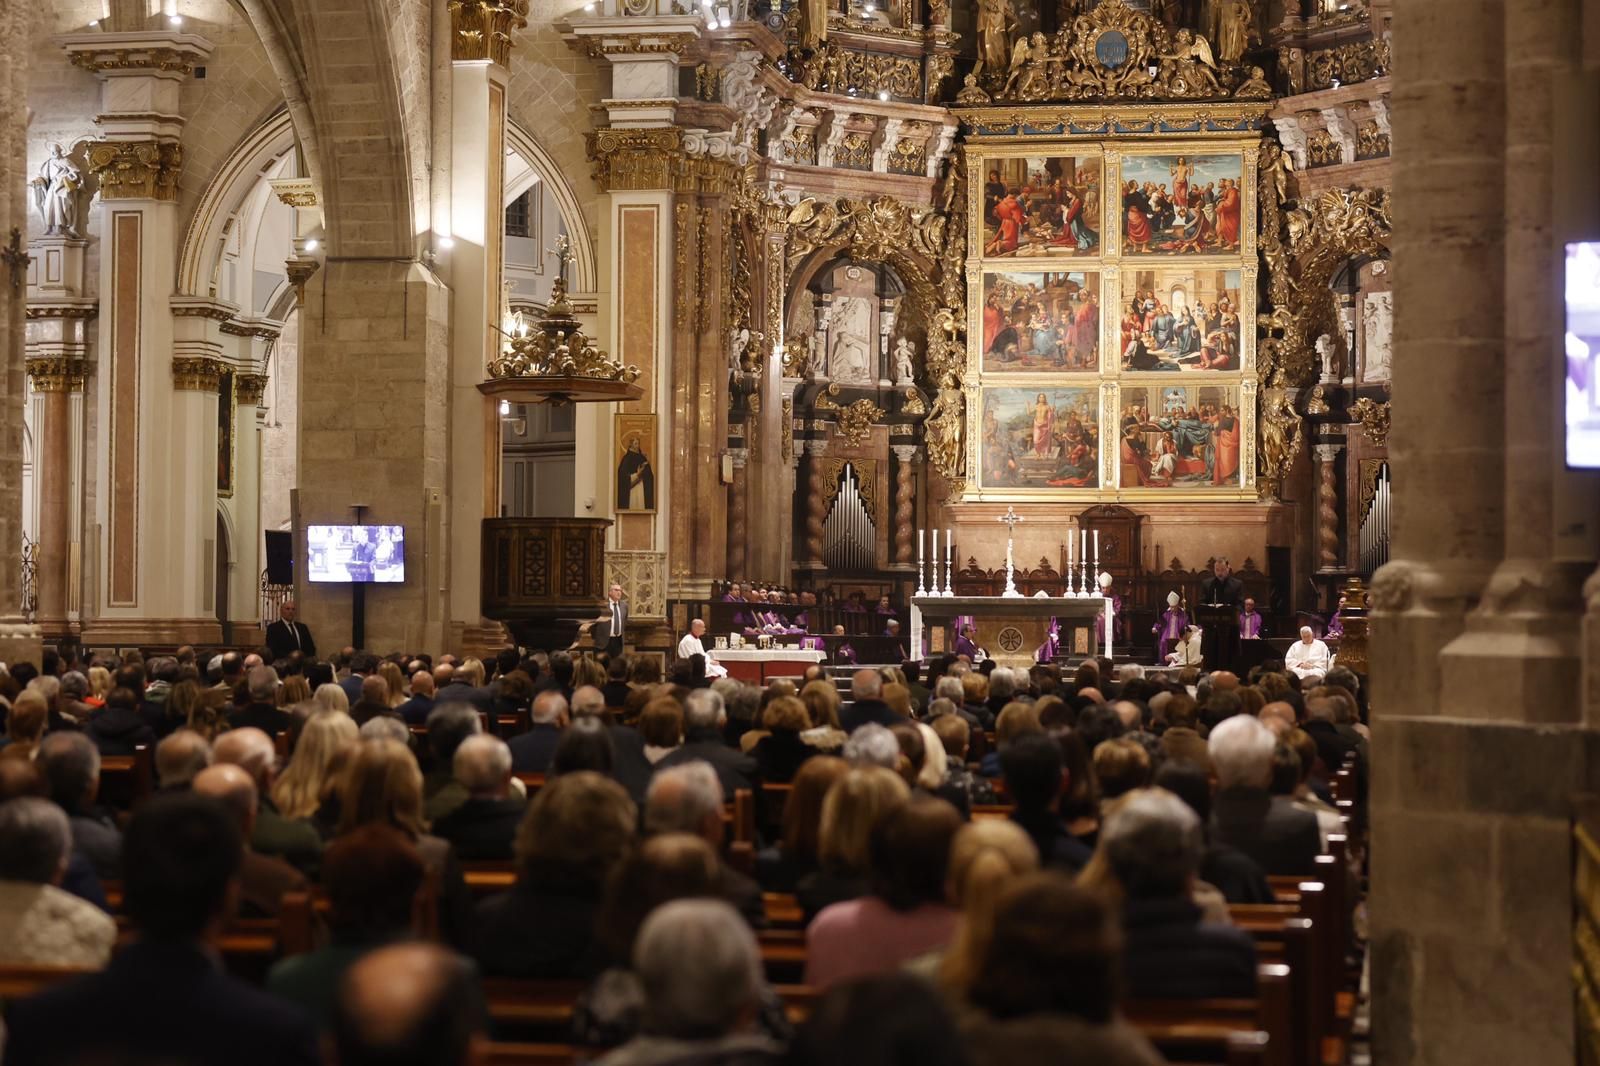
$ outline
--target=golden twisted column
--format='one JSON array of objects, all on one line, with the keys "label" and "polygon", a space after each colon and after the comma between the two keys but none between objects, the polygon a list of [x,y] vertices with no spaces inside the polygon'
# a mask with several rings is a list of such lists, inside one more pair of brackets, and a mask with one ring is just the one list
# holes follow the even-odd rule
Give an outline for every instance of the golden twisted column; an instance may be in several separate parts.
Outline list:
[{"label": "golden twisted column", "polygon": [[1337,444],[1318,444],[1316,450],[1319,466],[1318,522],[1318,570],[1337,569],[1340,565],[1339,510],[1336,465],[1337,456],[1342,446]]},{"label": "golden twisted column", "polygon": [[911,446],[894,446],[893,451],[897,461],[894,506],[894,563],[908,565],[914,563],[912,540],[915,523],[914,499],[915,489],[915,448]]}]

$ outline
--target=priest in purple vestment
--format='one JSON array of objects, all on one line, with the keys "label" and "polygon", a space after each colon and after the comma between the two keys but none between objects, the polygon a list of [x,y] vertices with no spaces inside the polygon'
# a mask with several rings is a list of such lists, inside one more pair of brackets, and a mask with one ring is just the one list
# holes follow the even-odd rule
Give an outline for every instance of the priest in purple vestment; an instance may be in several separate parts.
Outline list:
[{"label": "priest in purple vestment", "polygon": [[1162,615],[1160,620],[1153,630],[1158,635],[1158,661],[1166,662],[1175,644],[1181,639],[1188,624],[1188,616],[1181,606],[1178,591],[1169,592],[1167,599],[1168,608]]},{"label": "priest in purple vestment", "polygon": [[1239,615],[1239,633],[1240,639],[1262,639],[1262,618],[1255,609],[1255,601],[1247,596],[1242,610]]}]

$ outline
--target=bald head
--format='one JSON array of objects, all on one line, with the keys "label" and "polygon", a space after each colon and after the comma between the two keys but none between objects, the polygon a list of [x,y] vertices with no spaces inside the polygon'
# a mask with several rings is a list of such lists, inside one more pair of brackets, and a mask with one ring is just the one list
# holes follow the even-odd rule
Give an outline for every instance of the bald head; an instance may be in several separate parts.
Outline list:
[{"label": "bald head", "polygon": [[566,699],[561,692],[553,689],[541,692],[535,697],[530,712],[531,720],[536,723],[562,726],[566,724],[568,708]]},{"label": "bald head", "polygon": [[473,1060],[473,1043],[479,1035],[479,1011],[470,972],[456,955],[434,944],[415,942],[381,948],[364,955],[345,972],[335,1007],[333,1030],[337,1061],[343,1066],[457,1066]]},{"label": "bald head", "polygon": [[239,766],[228,764],[218,764],[206,768],[194,777],[192,787],[193,793],[221,801],[235,821],[247,843],[253,829],[259,800],[255,782],[248,773]]},{"label": "bald head", "polygon": [[1236,690],[1239,686],[1239,678],[1234,673],[1225,670],[1213,672],[1210,676],[1212,692]]},{"label": "bald head", "polygon": [[1265,704],[1258,713],[1258,718],[1279,737],[1283,736],[1296,726],[1296,715],[1293,707],[1286,702],[1275,701]]},{"label": "bald head", "polygon": [[1097,688],[1090,686],[1078,690],[1077,695],[1090,700],[1097,704],[1104,704],[1105,700],[1104,696],[1101,691]]},{"label": "bald head", "polygon": [[212,747],[201,734],[189,729],[179,729],[161,740],[156,746],[155,765],[159,786],[164,789],[173,789],[190,785],[195,777],[212,762]]},{"label": "bald head", "polygon": [[411,691],[413,696],[431,697],[436,691],[432,674],[425,670],[418,670],[411,676]]},{"label": "bald head", "polygon": [[273,742],[264,731],[251,727],[229,730],[218,738],[214,747],[214,762],[234,765],[244,769],[253,779],[259,791],[264,791],[269,787],[274,773],[276,753]]},{"label": "bald head", "polygon": [[448,663],[442,662],[435,666],[432,672],[432,680],[436,688],[441,688],[451,683],[454,677],[454,667]]}]

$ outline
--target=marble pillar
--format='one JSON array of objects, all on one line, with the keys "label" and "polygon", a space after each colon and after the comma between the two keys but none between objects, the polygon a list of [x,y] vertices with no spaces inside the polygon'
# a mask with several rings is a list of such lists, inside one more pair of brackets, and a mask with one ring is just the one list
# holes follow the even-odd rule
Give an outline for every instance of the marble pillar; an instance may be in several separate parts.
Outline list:
[{"label": "marble pillar", "polygon": [[[215,613],[216,449],[215,341],[192,323],[179,327],[181,311],[171,296],[181,233],[176,194],[183,162],[181,86],[213,50],[209,40],[164,29],[72,35],[56,39],[77,66],[93,71],[100,83],[99,139],[88,144],[85,154],[102,202],[98,231],[101,309],[97,322],[96,424],[100,429],[95,460],[96,587],[83,626],[85,643],[102,645],[214,643],[222,637]],[[179,353],[180,340],[195,346]]]},{"label": "marble pillar", "polygon": [[36,620],[45,639],[59,639],[73,635],[74,625],[70,613],[72,602],[73,550],[76,538],[73,522],[73,499],[79,484],[73,461],[82,454],[75,440],[74,397],[81,398],[87,365],[80,359],[32,357],[28,361],[26,370],[36,399],[35,440],[36,453],[35,475],[38,491],[38,547],[36,559],[37,605]]}]

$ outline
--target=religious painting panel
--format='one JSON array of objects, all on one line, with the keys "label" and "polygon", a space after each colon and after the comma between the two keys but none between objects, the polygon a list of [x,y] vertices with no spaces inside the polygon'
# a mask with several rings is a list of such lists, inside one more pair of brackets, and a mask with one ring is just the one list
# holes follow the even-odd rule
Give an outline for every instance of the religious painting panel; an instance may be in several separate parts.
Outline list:
[{"label": "religious painting panel", "polygon": [[217,495],[229,499],[234,495],[235,468],[235,372],[229,369],[223,371],[219,378],[219,387],[217,415]]},{"label": "religious painting panel", "polygon": [[652,414],[616,414],[614,418],[614,453],[617,457],[614,506],[617,512],[655,512],[657,508],[654,463],[657,453],[656,416]]},{"label": "religious painting panel", "polygon": [[1095,271],[1034,272],[1035,271],[985,271],[983,278],[981,369],[985,374],[1098,372],[1099,366],[1100,308],[1100,274]]},{"label": "religious painting panel", "polygon": [[981,437],[979,451],[982,488],[1051,489],[1090,489],[1099,487],[1099,452],[1098,385],[1083,387],[1035,386],[985,388],[981,390]]},{"label": "religious painting panel", "polygon": [[1124,489],[1240,489],[1245,468],[1241,460],[1241,446],[1246,429],[1238,386],[1173,383],[1121,386],[1118,451],[1119,486]]},{"label": "religious painting panel", "polygon": [[1243,364],[1241,277],[1240,268],[1200,266],[1153,266],[1122,270],[1119,347],[1122,372],[1239,371]]},{"label": "religious painting panel", "polygon": [[1122,254],[1129,256],[1165,254],[1206,255],[1240,254],[1246,221],[1244,217],[1243,160],[1241,153],[1195,154],[1165,154],[1124,156],[1121,161],[1122,227]]},{"label": "religious painting panel", "polygon": [[1103,161],[1101,155],[1040,155],[1030,156],[988,156],[981,159],[983,256],[989,258],[1048,258],[1100,255]]}]

